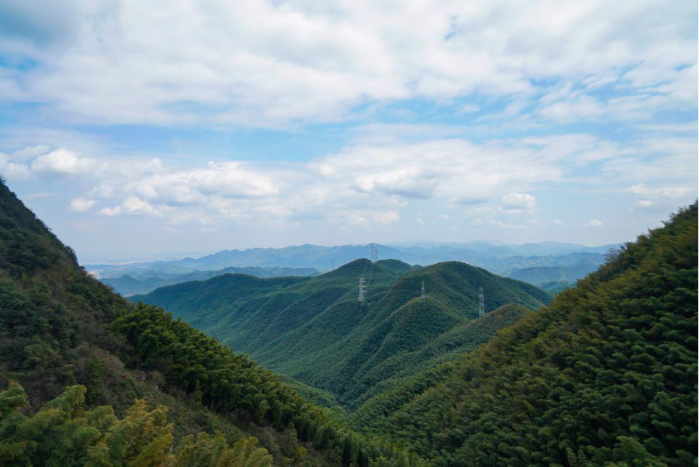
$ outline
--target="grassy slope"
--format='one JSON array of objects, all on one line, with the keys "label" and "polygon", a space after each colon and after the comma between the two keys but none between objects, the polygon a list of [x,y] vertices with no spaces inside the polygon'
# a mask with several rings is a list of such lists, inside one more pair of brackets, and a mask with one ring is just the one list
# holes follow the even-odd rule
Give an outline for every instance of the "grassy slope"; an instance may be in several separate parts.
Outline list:
[{"label": "grassy slope", "polygon": [[666,226],[626,246],[618,257],[584,280],[576,288],[562,293],[552,305],[519,321],[460,363],[443,383],[428,390],[392,415],[386,428],[397,439],[441,465],[647,465],[696,465],[697,435],[697,204],[675,216]]}]

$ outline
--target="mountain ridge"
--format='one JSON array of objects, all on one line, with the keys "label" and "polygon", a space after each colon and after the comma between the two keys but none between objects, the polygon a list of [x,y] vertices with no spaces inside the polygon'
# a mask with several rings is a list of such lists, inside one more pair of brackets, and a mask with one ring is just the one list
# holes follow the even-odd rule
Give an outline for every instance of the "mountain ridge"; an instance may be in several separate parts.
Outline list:
[{"label": "mountain ridge", "polygon": [[[425,360],[433,357],[426,349],[433,340],[455,328],[478,318],[478,287],[485,289],[487,312],[510,303],[519,303],[529,309],[536,309],[552,299],[549,294],[526,283],[495,275],[483,269],[457,262],[447,262],[425,267],[410,266],[397,260],[382,260],[375,263],[361,258],[320,276],[299,279],[283,284],[265,279],[253,279],[229,275],[203,282],[174,285],[131,300],[161,305],[176,316],[213,335],[268,367],[314,387],[332,392],[344,404],[352,404],[375,386],[400,371],[402,365],[415,359]],[[357,302],[358,278],[374,268],[364,304]],[[422,282],[426,289],[425,300],[419,297]]]}]

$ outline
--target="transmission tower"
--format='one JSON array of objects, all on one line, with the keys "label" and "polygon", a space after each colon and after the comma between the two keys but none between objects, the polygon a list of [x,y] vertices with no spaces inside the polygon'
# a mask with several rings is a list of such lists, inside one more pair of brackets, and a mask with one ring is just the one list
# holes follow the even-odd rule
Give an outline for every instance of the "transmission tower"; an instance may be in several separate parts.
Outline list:
[{"label": "transmission tower", "polygon": [[424,302],[425,300],[425,285],[424,281],[422,281],[421,286],[421,301]]},{"label": "transmission tower", "polygon": [[479,290],[479,317],[480,317],[484,316],[485,312],[484,299],[484,292],[482,287],[480,287]]},{"label": "transmission tower", "polygon": [[369,245],[370,247],[370,260],[373,264],[374,263],[379,260],[378,259],[378,249],[373,242]]},{"label": "transmission tower", "polygon": [[358,302],[363,303],[364,303],[365,299],[366,286],[364,277],[359,278],[359,285]]}]

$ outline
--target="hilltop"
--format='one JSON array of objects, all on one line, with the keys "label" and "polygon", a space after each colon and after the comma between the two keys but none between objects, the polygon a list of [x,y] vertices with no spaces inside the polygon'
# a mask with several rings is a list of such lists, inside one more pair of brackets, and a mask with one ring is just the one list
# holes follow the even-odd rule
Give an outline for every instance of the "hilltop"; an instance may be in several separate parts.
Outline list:
[{"label": "hilltop", "polygon": [[[478,293],[481,286],[485,292],[487,313],[507,304],[519,304],[528,309],[536,309],[552,300],[549,294],[526,283],[494,275],[482,269],[458,262],[441,263],[426,267],[415,267],[396,260],[381,260],[372,265],[369,260],[361,259],[349,263],[332,272],[309,278],[262,279],[239,275],[223,275],[207,281],[186,283],[158,289],[147,295],[131,299],[164,307],[168,311],[268,367],[310,386],[331,392],[344,405],[353,407],[381,388],[394,377],[411,375],[434,363],[433,359],[445,351],[452,357],[474,349],[473,342],[483,342],[499,328],[513,321],[494,322],[482,339],[456,331],[478,318]],[[365,303],[358,303],[358,278],[373,267]],[[426,288],[425,300],[420,299],[422,283]],[[463,340],[449,336],[470,336]]]}]

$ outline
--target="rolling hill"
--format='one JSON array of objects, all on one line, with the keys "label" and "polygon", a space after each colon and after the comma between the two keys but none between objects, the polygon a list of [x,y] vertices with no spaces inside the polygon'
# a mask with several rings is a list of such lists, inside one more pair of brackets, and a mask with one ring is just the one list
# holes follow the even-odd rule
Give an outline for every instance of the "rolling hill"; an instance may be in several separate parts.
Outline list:
[{"label": "rolling hill", "polygon": [[[512,303],[534,310],[551,301],[551,295],[528,284],[492,274],[482,269],[458,262],[442,263],[422,268],[394,260],[382,260],[374,264],[365,304],[357,301],[357,279],[373,265],[369,260],[354,261],[332,272],[310,278],[261,279],[240,275],[224,275],[206,281],[186,283],[158,289],[145,296],[134,296],[132,300],[162,306],[173,315],[214,336],[269,368],[313,387],[332,392],[342,404],[351,408],[381,388],[383,383],[392,378],[412,375],[442,358],[450,358],[473,349],[474,342],[483,342],[499,328],[511,324],[509,320],[487,321],[492,324],[480,339],[465,331],[467,325],[478,321],[478,289],[484,288],[487,312]],[[419,298],[423,282],[426,288],[425,300]]]}]

